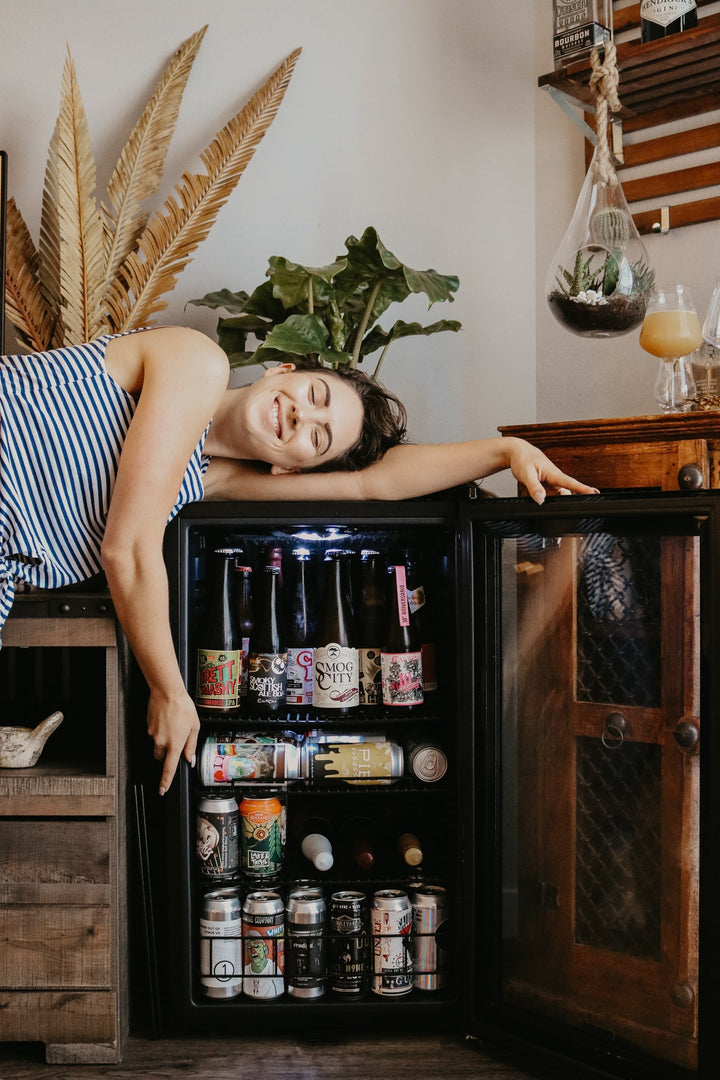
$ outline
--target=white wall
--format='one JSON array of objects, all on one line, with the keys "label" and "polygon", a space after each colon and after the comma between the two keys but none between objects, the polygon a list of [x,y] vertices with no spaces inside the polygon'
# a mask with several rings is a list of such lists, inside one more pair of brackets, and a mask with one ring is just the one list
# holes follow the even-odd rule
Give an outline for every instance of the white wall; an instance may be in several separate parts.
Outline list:
[{"label": "white wall", "polygon": [[[545,278],[571,218],[584,179],[584,139],[572,121],[544,91],[537,90],[536,119],[537,362],[537,421],[549,421],[624,416],[638,416],[660,412],[652,396],[658,361],[644,352],[638,344],[639,330],[613,339],[592,341],[573,335],[554,320],[545,300]],[[702,319],[720,269],[720,221],[672,229],[665,235],[643,236],[650,262],[659,281],[681,281],[690,287]],[[538,0],[536,7],[536,75],[552,70],[552,0]],[[697,162],[678,157],[671,168],[682,168]],[[720,121],[720,114],[707,114],[705,123]],[[710,193],[691,193],[691,199],[704,197]],[[704,9],[713,14],[717,4]],[[650,208],[645,203],[631,209]],[[622,77],[618,91],[622,101]]]},{"label": "white wall", "polygon": [[[373,223],[387,246],[411,265],[459,275],[461,286],[455,303],[435,306],[429,318],[453,317],[465,324],[462,333],[395,343],[382,371],[385,381],[402,395],[411,413],[411,436],[426,441],[494,435],[497,424],[532,421],[535,415],[534,136],[536,89],[534,25],[527,21],[527,0],[504,0],[499,19],[496,0],[208,0],[203,5],[191,0],[3,0],[3,60],[0,69],[0,146],[9,152],[9,185],[37,243],[45,159],[57,112],[66,42],[74,58],[98,168],[98,189],[101,199],[117,155],[174,49],[205,22],[210,24],[186,91],[163,182],[163,198],[184,169],[199,169],[198,153],[284,57],[299,44],[304,49],[280,112],[208,238],[178,283],[163,322],[184,322],[213,333],[216,316],[196,308],[183,309],[186,300],[222,286],[251,289],[262,280],[271,253],[313,264],[328,262],[342,250],[345,237]],[[426,307],[397,314],[426,318]]]}]

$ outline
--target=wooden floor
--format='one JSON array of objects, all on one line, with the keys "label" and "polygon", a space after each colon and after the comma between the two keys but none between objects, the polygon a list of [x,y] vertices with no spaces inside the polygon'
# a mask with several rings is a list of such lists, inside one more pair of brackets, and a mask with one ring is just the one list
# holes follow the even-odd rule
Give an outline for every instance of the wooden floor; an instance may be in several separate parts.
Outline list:
[{"label": "wooden floor", "polygon": [[193,1080],[365,1080],[456,1080],[463,1077],[479,1080],[554,1080],[560,1073],[518,1067],[518,1061],[479,1042],[446,1035],[429,1036],[409,1034],[405,1039],[367,1034],[367,1038],[317,1042],[286,1038],[170,1039],[130,1038],[122,1063],[113,1065],[45,1065],[42,1045],[0,1043],[0,1080],[97,1080],[110,1077],[114,1080],[169,1080],[175,1076]]}]

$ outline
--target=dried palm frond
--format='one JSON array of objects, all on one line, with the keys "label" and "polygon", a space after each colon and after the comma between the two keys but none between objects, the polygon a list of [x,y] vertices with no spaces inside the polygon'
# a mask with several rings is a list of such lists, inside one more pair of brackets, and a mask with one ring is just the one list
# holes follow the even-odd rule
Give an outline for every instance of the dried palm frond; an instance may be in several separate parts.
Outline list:
[{"label": "dried palm frond", "polygon": [[46,171],[42,214],[40,256],[48,272],[44,279],[50,301],[60,300],[59,318],[52,345],[91,340],[107,328],[101,309],[105,266],[102,222],[95,199],[96,173],[86,117],[72,59],[68,52],[63,74],[60,112],[51,140]]},{"label": "dried palm frond", "polygon": [[289,55],[239,113],[219,132],[200,157],[207,171],[204,175],[184,173],[174,195],[169,196],[161,210],[149,222],[138,242],[137,250],[130,253],[109,290],[107,304],[111,322],[117,331],[148,325],[152,317],[168,305],[165,296],[174,286],[179,275],[190,260],[196,248],[207,235],[218,213],[231,193],[277,113],[301,50],[297,49]]},{"label": "dried palm frond", "polygon": [[101,333],[151,324],[153,315],[168,306],[162,297],[169,292],[216,218],[276,114],[301,50],[292,53],[237,115],[218,134],[201,156],[207,175],[183,174],[175,192],[150,222],[139,203],[158,191],[165,160],[189,74],[207,27],[187,39],[172,57],[120,156],[108,186],[107,205],[98,206],[95,196],[96,176],[87,123],[72,59],[69,52],[63,74],[60,111],[49,149],[44,186],[39,245],[37,251],[14,200],[9,200],[6,295],[8,315],[24,345],[37,350],[88,341]]},{"label": "dried palm frond", "polygon": [[109,206],[103,203],[101,208],[106,231],[106,264],[105,287],[109,288],[121,264],[135,248],[148,219],[148,213],[140,211],[140,202],[158,192],[164,170],[165,160],[176,125],[185,86],[207,28],[206,26],[182,43],[169,63],[119,158],[108,184],[107,194]]},{"label": "dried palm frond", "polygon": [[6,257],[6,281],[5,294],[7,315],[15,327],[24,345],[35,351],[42,351],[48,348],[52,339],[53,324],[46,301],[41,291],[38,276],[39,256],[26,225],[13,198],[9,198],[7,205]]}]

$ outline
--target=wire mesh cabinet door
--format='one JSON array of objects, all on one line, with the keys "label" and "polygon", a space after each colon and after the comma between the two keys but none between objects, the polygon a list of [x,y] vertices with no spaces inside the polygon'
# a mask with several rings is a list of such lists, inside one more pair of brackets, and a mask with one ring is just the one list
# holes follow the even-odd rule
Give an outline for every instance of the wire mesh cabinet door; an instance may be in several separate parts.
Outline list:
[{"label": "wire mesh cabinet door", "polygon": [[616,529],[546,538],[541,549],[528,552],[520,539],[508,540],[503,555],[503,935],[502,994],[505,1002],[564,1023],[589,1036],[692,1070],[697,1067],[699,724],[699,604],[697,539],[688,536],[622,533]]}]

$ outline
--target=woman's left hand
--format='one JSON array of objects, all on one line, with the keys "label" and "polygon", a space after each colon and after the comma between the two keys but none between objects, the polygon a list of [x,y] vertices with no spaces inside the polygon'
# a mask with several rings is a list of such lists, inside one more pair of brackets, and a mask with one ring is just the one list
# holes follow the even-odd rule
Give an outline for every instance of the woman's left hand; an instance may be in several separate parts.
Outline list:
[{"label": "woman's left hand", "polygon": [[599,494],[598,489],[585,484],[563,472],[538,448],[523,439],[513,438],[508,440],[509,459],[508,464],[514,476],[525,488],[530,496],[539,504],[543,503],[547,494]]},{"label": "woman's left hand", "polygon": [[163,762],[162,774],[159,787],[161,796],[168,790],[176,772],[181,756],[185,758],[189,765],[194,766],[197,742],[200,726],[195,706],[188,694],[184,690],[178,698],[170,699],[155,691],[151,691],[149,700],[147,717],[148,731],[154,742],[154,758]]}]

